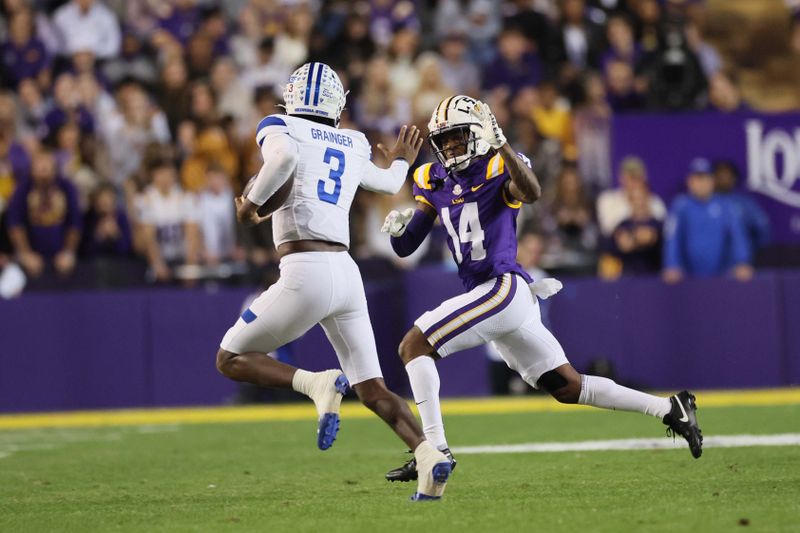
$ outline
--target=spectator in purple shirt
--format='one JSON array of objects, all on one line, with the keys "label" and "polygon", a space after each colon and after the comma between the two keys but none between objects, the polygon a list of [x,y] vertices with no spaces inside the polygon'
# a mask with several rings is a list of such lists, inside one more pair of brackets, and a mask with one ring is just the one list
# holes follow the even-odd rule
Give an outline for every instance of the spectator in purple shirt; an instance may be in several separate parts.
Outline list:
[{"label": "spectator in purple shirt", "polygon": [[202,21],[199,32],[209,39],[212,43],[213,49],[213,56],[216,57],[229,55],[231,51],[228,40],[228,25],[221,8],[217,7],[213,7],[207,9],[202,12]]},{"label": "spectator in purple shirt", "polygon": [[634,74],[633,70],[630,64],[625,61],[617,59],[612,59],[607,62],[605,73],[605,79],[607,87],[607,97],[608,103],[614,112],[635,111],[645,108],[645,97],[636,90]]},{"label": "spectator in purple shirt", "polygon": [[609,44],[609,48],[601,59],[601,64],[604,69],[609,61],[614,60],[626,61],[635,71],[639,63],[643,54],[641,45],[635,41],[632,24],[626,16],[621,14],[617,14],[609,18],[607,25],[606,33]]},{"label": "spectator in purple shirt", "polygon": [[73,74],[66,72],[57,77],[54,88],[54,107],[45,115],[44,122],[46,129],[45,137],[52,138],[63,125],[70,121],[77,123],[84,134],[93,134],[95,125],[94,118],[87,108],[81,104],[75,78]]},{"label": "spectator in purple shirt", "polygon": [[643,188],[633,189],[630,195],[631,215],[625,219],[615,228],[611,241],[611,254],[619,260],[622,276],[630,276],[656,274],[661,270],[662,260],[662,222],[653,216],[650,210],[649,197],[648,191]]},{"label": "spectator in purple shirt", "polygon": [[51,261],[57,273],[63,276],[69,275],[75,267],[75,255],[80,239],[81,216],[78,205],[77,192],[71,183],[57,176],[55,156],[51,150],[43,148],[32,158],[31,179],[17,188],[8,206],[7,221],[10,240],[22,266],[31,277],[39,277],[43,272],[47,264]]},{"label": "spectator in purple shirt", "polygon": [[42,87],[49,83],[49,73],[50,59],[44,45],[34,34],[34,23],[31,12],[27,10],[21,10],[11,17],[9,24],[9,37],[0,48],[0,53],[5,73],[12,86],[16,87],[23,78],[36,78]]},{"label": "spectator in purple shirt", "polygon": [[125,210],[118,205],[116,190],[110,183],[100,184],[91,194],[91,205],[84,218],[83,233],[80,249],[82,255],[88,257],[106,256],[121,257],[126,257],[130,255],[132,248],[131,228]]},{"label": "spectator in purple shirt", "polygon": [[483,75],[484,83],[484,89],[492,91],[500,90],[508,92],[508,96],[513,97],[520,89],[538,84],[542,77],[542,68],[538,55],[532,51],[530,45],[524,35],[517,28],[508,28],[501,33],[498,40],[498,55],[486,68]]},{"label": "spectator in purple shirt", "polygon": [[169,4],[165,16],[160,17],[159,27],[168,33],[172,38],[185,47],[190,39],[199,29],[201,22],[201,10],[196,4],[196,0],[176,0]]}]

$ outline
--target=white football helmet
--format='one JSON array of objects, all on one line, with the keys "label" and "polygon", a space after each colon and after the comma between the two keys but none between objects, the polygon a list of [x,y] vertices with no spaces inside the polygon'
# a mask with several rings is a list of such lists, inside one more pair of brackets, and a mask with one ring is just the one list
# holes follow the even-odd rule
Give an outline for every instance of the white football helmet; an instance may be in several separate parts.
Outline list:
[{"label": "white football helmet", "polygon": [[339,123],[340,117],[345,105],[346,95],[339,77],[333,69],[324,63],[312,62],[303,65],[294,71],[290,77],[283,93],[284,107],[288,115],[310,115],[334,120],[337,127]]},{"label": "white football helmet", "polygon": [[[444,99],[437,107],[433,113],[428,125],[429,133],[428,139],[438,160],[448,170],[464,170],[474,158],[484,155],[490,150],[489,144],[480,138],[479,133],[482,126],[479,120],[472,114],[472,110],[477,101],[469,96],[458,95]],[[465,153],[457,156],[448,158],[441,141],[446,133],[461,131]]]}]

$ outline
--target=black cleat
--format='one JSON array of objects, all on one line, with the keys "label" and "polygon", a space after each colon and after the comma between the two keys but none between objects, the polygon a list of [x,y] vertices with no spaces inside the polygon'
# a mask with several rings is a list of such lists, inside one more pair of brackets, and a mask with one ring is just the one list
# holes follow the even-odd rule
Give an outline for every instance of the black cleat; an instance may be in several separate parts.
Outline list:
[{"label": "black cleat", "polygon": [[[387,472],[385,476],[388,481],[392,482],[396,481],[405,482],[414,481],[418,479],[416,459],[413,457],[403,465]],[[450,460],[451,466],[451,473],[455,468],[457,463],[451,451],[447,448],[440,451]]]},{"label": "black cleat", "polygon": [[673,407],[670,412],[663,419],[663,423],[668,426],[667,434],[675,437],[676,434],[685,438],[689,445],[690,450],[694,458],[699,458],[702,453],[702,444],[703,440],[702,433],[698,425],[696,415],[697,408],[694,395],[685,390],[669,398]]}]

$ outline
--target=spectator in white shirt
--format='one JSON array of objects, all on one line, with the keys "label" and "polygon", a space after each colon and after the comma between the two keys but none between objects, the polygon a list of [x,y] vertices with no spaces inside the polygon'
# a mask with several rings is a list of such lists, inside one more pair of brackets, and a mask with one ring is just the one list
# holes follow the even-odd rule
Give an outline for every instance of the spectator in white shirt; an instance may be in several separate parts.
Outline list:
[{"label": "spectator in white shirt", "polygon": [[203,257],[205,263],[211,267],[243,256],[236,243],[236,217],[233,199],[234,195],[230,185],[230,179],[221,165],[211,164],[206,172],[207,184],[199,195],[198,207],[200,228],[202,233]]},{"label": "spectator in white shirt", "polygon": [[152,162],[150,170],[152,184],[145,189],[137,199],[137,204],[142,241],[152,276],[155,281],[164,282],[173,279],[175,268],[184,265],[197,265],[200,245],[198,222],[199,216],[196,198],[191,194],[184,191],[177,182],[177,171],[172,161],[164,159]]},{"label": "spectator in white shirt", "polygon": [[601,233],[605,237],[609,237],[620,223],[632,215],[631,195],[634,190],[644,188],[649,196],[649,207],[652,218],[658,221],[664,221],[667,211],[663,201],[657,196],[649,192],[645,165],[639,157],[628,156],[620,163],[619,188],[605,191],[600,194],[597,200],[597,216]]},{"label": "spectator in white shirt", "polygon": [[271,86],[276,88],[276,95],[282,95],[282,88],[291,73],[291,69],[284,64],[274,52],[274,39],[267,37],[260,42],[258,49],[258,63],[244,72],[241,77],[241,84],[245,87],[252,89],[259,86]]},{"label": "spectator in white shirt", "polygon": [[57,9],[53,16],[53,22],[61,38],[62,46],[59,52],[65,55],[71,55],[82,50],[89,50],[99,59],[106,59],[117,56],[120,50],[121,42],[121,35],[119,22],[113,12],[102,3],[96,0],[73,0]]}]

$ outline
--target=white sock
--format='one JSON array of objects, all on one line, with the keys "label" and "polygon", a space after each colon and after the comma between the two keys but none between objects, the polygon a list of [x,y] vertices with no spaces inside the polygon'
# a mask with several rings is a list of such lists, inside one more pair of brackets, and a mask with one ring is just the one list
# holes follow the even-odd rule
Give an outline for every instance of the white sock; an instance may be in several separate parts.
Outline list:
[{"label": "white sock", "polygon": [[315,373],[300,369],[297,369],[292,380],[292,389],[305,395],[311,397],[312,388],[314,381],[314,375]]},{"label": "white sock", "polygon": [[671,411],[671,403],[669,399],[648,394],[619,385],[607,378],[597,376],[583,375],[580,397],[578,403],[608,409],[638,412],[645,414],[662,418]]},{"label": "white sock", "polygon": [[440,407],[439,393],[440,387],[440,381],[434,360],[428,356],[418,356],[405,366],[409,379],[414,397],[423,425],[423,430],[428,441],[440,451],[448,447],[445,436]]}]

